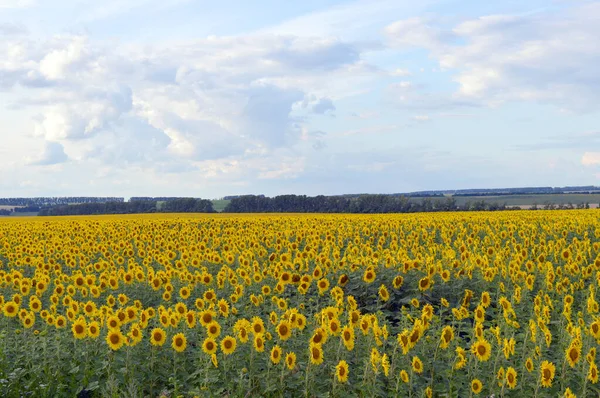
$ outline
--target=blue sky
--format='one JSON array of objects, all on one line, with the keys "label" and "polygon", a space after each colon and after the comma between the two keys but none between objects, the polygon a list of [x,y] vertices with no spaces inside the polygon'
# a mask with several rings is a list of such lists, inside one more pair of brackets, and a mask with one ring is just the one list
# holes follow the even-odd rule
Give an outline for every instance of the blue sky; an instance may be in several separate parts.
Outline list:
[{"label": "blue sky", "polygon": [[523,186],[600,185],[600,7],[598,1],[459,1],[337,0],[279,1],[107,0],[99,3],[85,0],[0,0],[0,196],[94,195],[103,196],[197,196],[209,198],[245,193],[296,194],[386,193],[436,189]]}]

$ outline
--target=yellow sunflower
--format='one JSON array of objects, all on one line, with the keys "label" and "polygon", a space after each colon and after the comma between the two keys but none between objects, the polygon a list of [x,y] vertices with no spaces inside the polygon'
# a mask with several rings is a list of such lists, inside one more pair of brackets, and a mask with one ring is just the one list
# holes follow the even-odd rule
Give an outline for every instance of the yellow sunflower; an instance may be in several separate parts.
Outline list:
[{"label": "yellow sunflower", "polygon": [[220,346],[222,351],[225,355],[229,355],[233,353],[234,352],[236,348],[237,342],[235,338],[231,336],[227,336],[221,341]]},{"label": "yellow sunflower", "polygon": [[215,354],[217,350],[217,344],[216,342],[213,338],[209,337],[204,340],[202,345],[202,349],[206,354],[211,355]]},{"label": "yellow sunflower", "polygon": [[555,374],[555,365],[551,362],[546,360],[541,363],[540,369],[540,380],[542,387],[551,387]]},{"label": "yellow sunflower", "polygon": [[71,328],[73,335],[76,339],[82,339],[86,337],[87,333],[87,325],[85,320],[81,315],[71,326]]},{"label": "yellow sunflower", "polygon": [[119,329],[109,329],[108,333],[106,337],[106,341],[108,345],[111,349],[115,351],[120,349],[124,344],[125,342],[125,338]]},{"label": "yellow sunflower", "polygon": [[279,345],[275,345],[272,349],[270,354],[270,358],[272,362],[272,363],[277,364],[281,361],[282,355],[282,350],[280,346]]},{"label": "yellow sunflower", "polygon": [[336,375],[338,382],[342,383],[346,383],[348,380],[349,369],[348,364],[345,360],[341,360],[336,366]]},{"label": "yellow sunflower", "polygon": [[173,336],[172,341],[172,345],[171,345],[174,350],[178,352],[183,352],[186,348],[187,344],[187,340],[184,334],[182,333],[177,333],[177,334]]},{"label": "yellow sunflower", "polygon": [[295,367],[296,363],[296,354],[293,352],[289,352],[286,356],[285,360],[287,368],[292,371]]},{"label": "yellow sunflower", "polygon": [[150,337],[150,341],[153,346],[162,346],[165,344],[166,340],[166,332],[161,328],[154,328],[151,332]]}]

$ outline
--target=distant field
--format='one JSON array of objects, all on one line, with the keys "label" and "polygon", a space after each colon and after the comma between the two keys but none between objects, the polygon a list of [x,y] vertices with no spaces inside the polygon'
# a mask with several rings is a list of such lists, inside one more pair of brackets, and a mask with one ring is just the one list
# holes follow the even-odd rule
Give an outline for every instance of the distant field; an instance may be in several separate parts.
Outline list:
[{"label": "distant field", "polygon": [[13,209],[18,207],[22,207],[24,206],[7,205],[0,205],[0,210],[13,210]]},{"label": "distant field", "polygon": [[468,202],[483,200],[487,202],[495,202],[499,204],[506,203],[507,206],[519,206],[536,204],[540,206],[546,203],[557,204],[566,204],[571,203],[574,205],[581,203],[589,203],[595,205],[600,202],[600,194],[542,194],[540,195],[517,195],[495,196],[455,196],[456,202],[458,205],[462,205]]},{"label": "distant field", "polygon": [[231,200],[212,200],[213,208],[218,212],[222,212],[227,205],[230,201]]}]

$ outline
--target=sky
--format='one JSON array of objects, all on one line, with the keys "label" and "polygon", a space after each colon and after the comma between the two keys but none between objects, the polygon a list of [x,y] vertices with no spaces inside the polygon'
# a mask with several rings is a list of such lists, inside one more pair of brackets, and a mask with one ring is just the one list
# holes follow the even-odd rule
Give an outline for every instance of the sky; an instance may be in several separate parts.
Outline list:
[{"label": "sky", "polygon": [[600,185],[600,1],[566,0],[354,0],[253,0],[103,0],[0,0],[0,197],[63,196],[188,196],[210,198],[242,194],[298,194],[391,193],[423,190],[539,186]]}]

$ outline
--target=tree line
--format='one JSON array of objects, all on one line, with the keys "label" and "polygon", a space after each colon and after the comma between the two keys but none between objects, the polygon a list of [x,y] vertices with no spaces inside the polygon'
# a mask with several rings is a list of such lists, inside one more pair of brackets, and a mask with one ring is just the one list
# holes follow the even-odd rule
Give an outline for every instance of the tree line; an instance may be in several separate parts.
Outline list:
[{"label": "tree line", "polygon": [[214,213],[215,211],[211,201],[206,199],[184,198],[179,198],[164,202],[160,201],[141,200],[135,201],[121,202],[90,203],[71,205],[64,205],[45,207],[40,210],[38,214],[40,216],[90,215],[111,214],[163,213]]},{"label": "tree line", "polygon": [[7,206],[30,206],[34,207],[51,206],[72,204],[89,203],[114,202],[124,202],[124,198],[120,197],[36,197],[30,198],[16,197],[14,198],[0,198],[0,205]]},{"label": "tree line", "polygon": [[398,196],[379,194],[367,194],[356,197],[334,196],[319,196],[311,197],[303,195],[284,195],[272,197],[267,197],[251,195],[237,197],[231,200],[222,212],[237,213],[271,212],[318,213],[403,213],[449,211],[492,211],[517,209],[508,207],[504,204],[492,203],[481,200],[466,203],[459,206],[453,197],[436,198],[428,197],[416,199],[405,196]]}]

